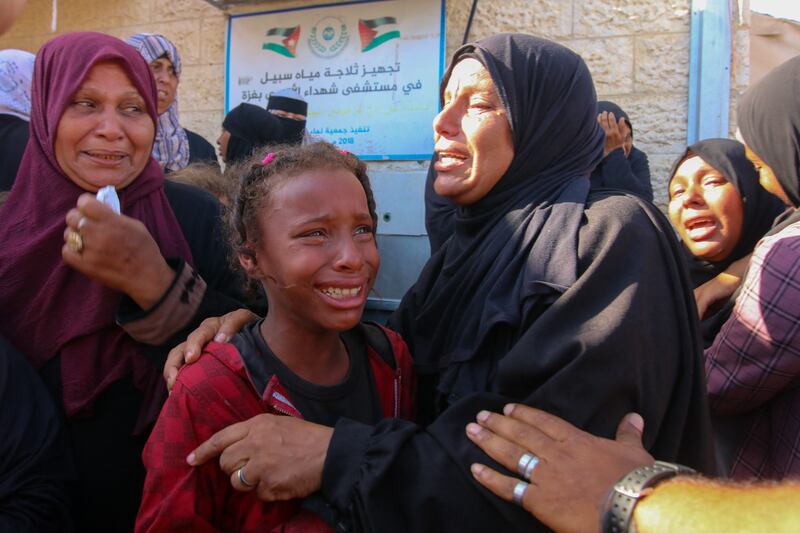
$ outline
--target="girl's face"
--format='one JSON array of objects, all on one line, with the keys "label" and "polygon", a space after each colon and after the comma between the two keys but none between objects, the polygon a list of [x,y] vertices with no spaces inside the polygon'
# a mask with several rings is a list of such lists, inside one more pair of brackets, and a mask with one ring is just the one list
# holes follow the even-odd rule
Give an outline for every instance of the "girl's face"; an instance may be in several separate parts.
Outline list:
[{"label": "girl's face", "polygon": [[369,212],[365,191],[355,175],[344,169],[315,169],[286,179],[273,190],[259,217],[262,238],[255,248],[256,268],[267,294],[271,314],[280,313],[303,328],[318,331],[345,331],[357,325],[361,318],[368,294],[374,283],[380,262],[375,239],[373,222]]},{"label": "girl's face", "polygon": [[743,204],[740,195],[734,186],[722,174],[697,155],[686,158],[679,166],[669,184],[669,216],[684,243],[694,256],[713,262],[724,260],[734,249],[741,235],[743,222]]}]

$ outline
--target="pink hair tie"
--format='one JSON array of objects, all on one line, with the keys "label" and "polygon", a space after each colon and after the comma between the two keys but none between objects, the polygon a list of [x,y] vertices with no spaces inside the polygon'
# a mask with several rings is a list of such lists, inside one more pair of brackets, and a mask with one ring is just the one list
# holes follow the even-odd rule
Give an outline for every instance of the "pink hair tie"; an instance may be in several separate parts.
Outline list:
[{"label": "pink hair tie", "polygon": [[350,155],[350,154],[347,150],[341,149],[340,152],[341,153],[345,155]]},{"label": "pink hair tie", "polygon": [[266,165],[270,163],[274,160],[275,156],[273,152],[269,152],[264,158],[262,161],[262,165]]}]

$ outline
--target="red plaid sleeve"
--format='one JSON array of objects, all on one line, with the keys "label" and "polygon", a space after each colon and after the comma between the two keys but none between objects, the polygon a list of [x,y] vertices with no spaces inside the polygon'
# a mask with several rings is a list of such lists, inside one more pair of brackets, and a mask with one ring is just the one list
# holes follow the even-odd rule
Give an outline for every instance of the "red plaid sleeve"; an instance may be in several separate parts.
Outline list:
[{"label": "red plaid sleeve", "polygon": [[143,460],[147,470],[143,498],[136,524],[136,532],[168,532],[184,531],[198,533],[213,531],[255,532],[287,527],[289,522],[301,521],[298,501],[270,503],[260,501],[255,492],[237,492],[231,487],[229,477],[221,470],[217,461],[211,461],[199,467],[191,467],[186,462],[186,456],[200,444],[225,427],[265,412],[261,402],[245,373],[238,352],[230,345],[212,345],[197,363],[185,367],[180,373],[172,393],[164,406],[143,453]]},{"label": "red plaid sleeve", "polygon": [[198,399],[182,383],[178,382],[164,407],[143,453],[147,473],[142,502],[136,524],[136,532],[189,531],[198,533],[218,531],[216,512],[222,508],[227,490],[228,478],[215,461],[196,467],[188,466],[185,458],[197,446],[215,433],[218,423],[212,425],[209,420],[216,410]]}]

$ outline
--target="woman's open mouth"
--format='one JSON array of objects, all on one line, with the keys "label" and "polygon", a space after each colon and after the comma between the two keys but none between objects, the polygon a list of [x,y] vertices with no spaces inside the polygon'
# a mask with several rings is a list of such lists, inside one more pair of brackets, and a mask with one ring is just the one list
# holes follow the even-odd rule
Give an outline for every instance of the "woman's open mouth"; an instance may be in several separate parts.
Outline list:
[{"label": "woman's open mouth", "polygon": [[447,172],[460,167],[468,160],[468,156],[455,152],[441,151],[443,152],[437,152],[438,155],[438,159],[434,166],[435,170],[438,172]]},{"label": "woman's open mouth", "polygon": [[701,241],[709,238],[717,231],[717,225],[714,219],[710,217],[698,217],[687,220],[684,224],[687,235],[694,241]]}]

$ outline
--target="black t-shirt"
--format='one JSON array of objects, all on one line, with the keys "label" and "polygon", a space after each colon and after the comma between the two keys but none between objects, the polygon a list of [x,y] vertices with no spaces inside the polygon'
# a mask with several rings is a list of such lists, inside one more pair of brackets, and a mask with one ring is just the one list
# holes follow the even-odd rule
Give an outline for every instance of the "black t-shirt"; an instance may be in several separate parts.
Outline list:
[{"label": "black t-shirt", "polygon": [[302,379],[289,369],[272,351],[266,343],[261,333],[262,319],[247,326],[232,341],[239,351],[258,392],[262,395],[270,376],[276,375],[288,394],[291,402],[306,420],[333,427],[341,416],[367,424],[375,424],[383,418],[380,402],[371,368],[368,362],[367,347],[364,337],[357,328],[344,332],[340,336],[349,355],[349,367],[347,375],[341,383],[331,386],[318,385]]}]

